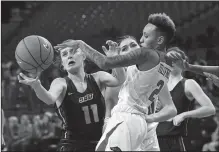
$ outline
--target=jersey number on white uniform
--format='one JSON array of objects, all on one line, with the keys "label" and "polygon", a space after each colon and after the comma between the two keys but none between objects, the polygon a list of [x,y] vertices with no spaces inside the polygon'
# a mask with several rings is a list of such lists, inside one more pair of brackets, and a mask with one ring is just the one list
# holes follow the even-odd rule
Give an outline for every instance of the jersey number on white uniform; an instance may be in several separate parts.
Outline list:
[{"label": "jersey number on white uniform", "polygon": [[150,105],[148,110],[149,110],[148,114],[150,114],[154,113],[155,107],[156,109],[154,101],[156,99],[153,97],[157,96],[163,87],[164,86],[164,82],[165,81],[161,80],[157,83],[158,88],[157,88],[153,91],[149,97],[149,100],[152,102],[151,105]]},{"label": "jersey number on white uniform", "polygon": [[82,107],[82,109],[84,112],[85,120],[86,124],[90,124],[91,122],[91,118],[89,110],[89,107],[91,109],[93,114],[94,120],[94,122],[99,122],[99,118],[98,113],[97,104],[93,104],[91,105]]}]

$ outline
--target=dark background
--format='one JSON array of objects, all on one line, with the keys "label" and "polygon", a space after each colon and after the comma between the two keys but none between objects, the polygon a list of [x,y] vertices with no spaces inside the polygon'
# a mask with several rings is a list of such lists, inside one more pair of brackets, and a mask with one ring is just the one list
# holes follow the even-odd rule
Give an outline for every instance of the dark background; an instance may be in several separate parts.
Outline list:
[{"label": "dark background", "polygon": [[[120,36],[129,35],[135,36],[139,40],[142,34],[142,31],[147,22],[148,15],[152,13],[164,12],[174,20],[177,28],[177,34],[169,46],[178,46],[185,51],[189,57],[190,63],[204,65],[219,65],[219,2],[216,1],[212,2],[187,2],[189,1],[179,2],[174,1],[168,2],[161,2],[157,1],[153,2],[97,2],[27,2],[12,2],[1,2],[2,25],[1,34],[1,61],[2,69],[1,79],[2,89],[1,93],[2,97],[1,104],[7,119],[15,115],[19,121],[21,115],[27,114],[31,123],[33,123],[32,118],[37,115],[42,119],[49,113],[52,114],[49,117],[52,123],[58,128],[58,121],[53,109],[37,99],[33,91],[27,86],[22,85],[17,82],[16,76],[20,69],[16,63],[14,53],[16,47],[20,40],[29,35],[39,35],[44,37],[50,41],[54,45],[68,39],[81,39],[102,53],[101,46],[105,44],[106,40],[117,40]],[[216,116],[203,119],[193,119],[189,127],[190,133],[186,144],[190,146],[190,150],[196,149],[201,150],[203,145],[211,140],[211,135],[217,126],[213,119],[218,118],[218,109]],[[195,75],[191,73],[186,73],[185,76],[196,80],[211,99],[217,109],[219,106],[219,89],[203,77]],[[54,78],[64,75],[61,70],[60,72],[58,65],[53,65],[44,72],[41,77],[42,84],[48,89],[51,82]],[[93,63],[88,63],[86,70],[89,73],[99,70]]]}]

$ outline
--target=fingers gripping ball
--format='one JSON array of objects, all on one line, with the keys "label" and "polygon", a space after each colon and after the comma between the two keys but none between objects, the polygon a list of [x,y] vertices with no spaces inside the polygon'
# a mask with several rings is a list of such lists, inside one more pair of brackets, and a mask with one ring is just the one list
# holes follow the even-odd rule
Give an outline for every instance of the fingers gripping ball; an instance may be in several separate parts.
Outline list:
[{"label": "fingers gripping ball", "polygon": [[16,60],[21,69],[22,69],[30,73],[35,74],[42,71],[46,69],[53,63],[54,53],[53,48],[51,44],[48,40],[43,37],[35,35],[31,35],[26,37],[20,41],[16,48],[15,55]]}]

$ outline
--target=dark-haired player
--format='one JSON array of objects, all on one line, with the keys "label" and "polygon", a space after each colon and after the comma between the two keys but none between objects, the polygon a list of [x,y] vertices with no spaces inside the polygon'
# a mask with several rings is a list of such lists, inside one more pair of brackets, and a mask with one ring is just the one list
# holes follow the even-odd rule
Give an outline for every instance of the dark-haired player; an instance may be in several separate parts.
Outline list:
[{"label": "dark-haired player", "polygon": [[[150,147],[152,143],[147,137],[149,137],[147,133],[148,123],[164,121],[171,118],[176,115],[176,110],[167,87],[167,81],[171,71],[171,67],[167,63],[165,56],[166,47],[174,35],[175,31],[175,26],[172,20],[164,13],[151,14],[148,19],[148,24],[144,27],[141,39],[141,48],[137,48],[132,50],[126,54],[111,57],[107,57],[92,48],[81,40],[76,41],[70,40],[55,47],[60,48],[78,46],[83,50],[88,58],[98,65],[101,69],[110,69],[118,67],[128,67],[126,80],[120,90],[118,104],[113,108],[111,117],[108,121],[106,128],[96,148],[97,151],[109,150],[118,151],[118,150],[125,151],[145,150]],[[163,109],[159,112],[154,114],[148,115],[148,107],[159,98],[162,102],[166,103]]]},{"label": "dark-haired player", "polygon": [[[188,71],[198,74],[205,76],[210,80],[218,87],[219,87],[219,66],[208,66],[194,65],[190,64],[185,60],[184,59],[181,63],[184,71]],[[177,58],[182,60],[183,59],[179,56],[177,54],[174,50],[173,52],[169,53],[168,56],[173,58]],[[178,48],[176,47],[171,48],[177,50]]]},{"label": "dark-haired player", "polygon": [[[209,98],[203,91],[199,85],[195,80],[191,79],[187,79],[182,76],[183,68],[180,63],[180,59],[172,64],[173,69],[170,76],[168,83],[168,88],[171,94],[174,103],[177,109],[177,116],[168,120],[169,121],[160,122],[157,128],[157,134],[161,151],[186,151],[183,140],[183,136],[187,136],[187,132],[188,118],[201,118],[210,116],[215,114],[215,110],[214,106]],[[187,60],[187,57],[183,51],[176,47],[174,47],[169,49],[167,55],[168,55],[174,51],[178,53],[182,58],[182,59]],[[197,102],[201,107],[194,109],[194,103]]]}]

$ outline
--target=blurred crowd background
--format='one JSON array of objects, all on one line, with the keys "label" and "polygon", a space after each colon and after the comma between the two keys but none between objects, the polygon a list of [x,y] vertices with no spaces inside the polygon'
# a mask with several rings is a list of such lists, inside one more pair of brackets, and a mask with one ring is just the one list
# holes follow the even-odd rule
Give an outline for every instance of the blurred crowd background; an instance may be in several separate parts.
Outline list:
[{"label": "blurred crowd background", "polygon": [[[49,106],[40,101],[30,87],[18,83],[17,75],[21,70],[16,63],[14,53],[16,46],[20,40],[29,35],[39,35],[45,37],[54,45],[68,39],[81,39],[96,49],[103,53],[101,47],[108,39],[115,40],[124,35],[130,35],[134,36],[139,40],[141,36],[143,27],[146,25],[148,14],[159,12],[164,12],[170,16],[174,21],[177,27],[177,32],[175,37],[170,46],[179,46],[189,57],[190,63],[201,65],[219,65],[219,2],[200,2],[196,1],[192,2],[186,1],[179,2],[175,1],[165,2],[112,2],[35,2],[28,1],[24,2],[5,2],[1,2],[2,12],[2,30],[1,71],[1,106],[5,113],[6,121],[4,137],[5,137],[7,150],[20,150],[24,151],[45,149],[52,150],[56,148],[61,132],[61,124],[60,120],[56,114],[53,106]],[[189,125],[189,135],[185,139],[185,143],[188,150],[209,150],[209,145],[218,143],[219,133],[219,89],[204,77],[187,72],[184,77],[195,79],[210,98],[217,109],[217,113],[215,116],[201,119],[193,119]],[[57,77],[64,75],[57,64],[54,64],[40,75],[40,79],[44,87],[48,90],[52,80]],[[89,73],[99,70],[97,66],[92,63],[88,63],[85,70]]]}]

